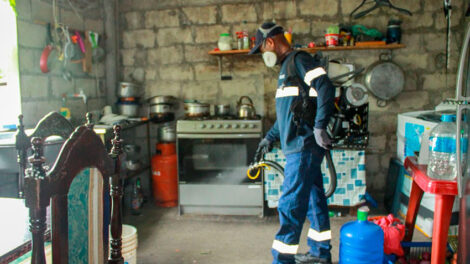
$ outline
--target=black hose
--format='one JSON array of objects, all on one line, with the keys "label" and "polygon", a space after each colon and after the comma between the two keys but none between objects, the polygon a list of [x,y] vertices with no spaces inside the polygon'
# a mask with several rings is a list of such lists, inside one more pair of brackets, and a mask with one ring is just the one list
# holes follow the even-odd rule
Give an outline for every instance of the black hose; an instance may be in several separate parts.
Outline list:
[{"label": "black hose", "polygon": [[[329,150],[327,150],[325,154],[326,159],[328,167],[330,180],[330,184],[328,189],[325,193],[326,198],[328,198],[332,196],[336,189],[337,185],[337,177],[335,168],[334,164],[332,160],[331,154]],[[283,167],[278,163],[274,161],[268,160],[262,160],[261,164],[262,163],[263,163],[273,168],[278,171],[282,178],[283,181],[284,179],[284,167]],[[256,173],[259,169],[263,168],[261,167],[254,167],[249,171],[250,175],[254,175],[253,174],[252,172]]]},{"label": "black hose", "polygon": [[328,198],[332,196],[336,189],[337,185],[337,177],[335,167],[332,159],[330,150],[327,150],[325,154],[326,159],[328,167],[330,179],[330,184],[328,189],[325,193],[325,196]]}]

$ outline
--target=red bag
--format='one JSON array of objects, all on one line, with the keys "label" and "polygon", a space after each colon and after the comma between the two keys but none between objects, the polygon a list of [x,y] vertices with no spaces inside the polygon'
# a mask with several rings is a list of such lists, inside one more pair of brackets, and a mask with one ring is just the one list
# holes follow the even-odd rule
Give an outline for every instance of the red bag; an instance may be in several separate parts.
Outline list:
[{"label": "red bag", "polygon": [[398,218],[394,218],[393,214],[389,214],[388,216],[376,217],[369,219],[381,227],[384,233],[384,254],[394,254],[398,256],[403,256],[404,254],[403,247],[402,249],[401,242],[405,235],[405,227]]}]

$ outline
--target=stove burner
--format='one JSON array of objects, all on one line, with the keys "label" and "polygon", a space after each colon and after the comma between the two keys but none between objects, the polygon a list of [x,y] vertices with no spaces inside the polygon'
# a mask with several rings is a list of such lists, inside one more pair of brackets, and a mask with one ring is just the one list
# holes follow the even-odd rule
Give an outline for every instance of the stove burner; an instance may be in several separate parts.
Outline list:
[{"label": "stove burner", "polygon": [[184,120],[198,121],[209,120],[211,119],[211,116],[185,116]]}]

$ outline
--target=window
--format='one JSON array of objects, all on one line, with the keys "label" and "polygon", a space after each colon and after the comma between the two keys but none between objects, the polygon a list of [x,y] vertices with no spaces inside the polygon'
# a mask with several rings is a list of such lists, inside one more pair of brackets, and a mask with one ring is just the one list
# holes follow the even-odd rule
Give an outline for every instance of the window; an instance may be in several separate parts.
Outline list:
[{"label": "window", "polygon": [[14,128],[17,122],[17,117],[21,112],[19,85],[18,52],[16,16],[15,12],[11,6],[9,0],[0,0],[0,25],[3,25],[0,31],[1,35],[0,42],[0,129],[13,127]]}]

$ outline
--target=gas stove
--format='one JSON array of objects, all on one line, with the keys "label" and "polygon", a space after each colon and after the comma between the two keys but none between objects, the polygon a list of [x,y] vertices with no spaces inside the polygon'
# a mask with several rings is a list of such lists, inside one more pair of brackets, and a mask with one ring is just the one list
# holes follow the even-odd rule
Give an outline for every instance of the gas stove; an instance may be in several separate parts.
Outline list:
[{"label": "gas stove", "polygon": [[232,119],[214,119],[214,117],[210,117],[209,119],[199,119],[195,120],[193,119],[177,120],[177,134],[221,134],[260,133],[262,132],[262,124],[261,120],[254,120]]}]

